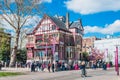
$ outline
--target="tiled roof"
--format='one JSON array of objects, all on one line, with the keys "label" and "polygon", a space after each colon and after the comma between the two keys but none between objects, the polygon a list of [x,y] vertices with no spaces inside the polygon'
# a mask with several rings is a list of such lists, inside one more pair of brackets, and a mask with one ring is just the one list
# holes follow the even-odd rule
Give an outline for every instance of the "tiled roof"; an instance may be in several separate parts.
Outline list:
[{"label": "tiled roof", "polygon": [[52,21],[61,29],[67,30],[65,23],[58,19],[59,18],[49,16]]},{"label": "tiled roof", "polygon": [[82,25],[80,21],[75,21],[77,22],[73,22],[70,26],[70,28],[80,28],[81,30],[82,26]]}]

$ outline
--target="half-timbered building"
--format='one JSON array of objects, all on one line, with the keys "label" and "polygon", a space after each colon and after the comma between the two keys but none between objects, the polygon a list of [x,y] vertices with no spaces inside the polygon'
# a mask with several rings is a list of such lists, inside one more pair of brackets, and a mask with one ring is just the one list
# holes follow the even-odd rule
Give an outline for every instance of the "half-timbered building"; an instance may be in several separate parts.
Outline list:
[{"label": "half-timbered building", "polygon": [[69,14],[66,14],[66,19],[65,17],[53,16],[44,15],[43,17],[37,26],[31,32],[27,34],[27,38],[28,40],[26,45],[27,51],[27,61],[35,60],[36,61],[63,61],[76,60],[80,60],[80,54],[82,50],[82,43],[83,29],[82,25],[81,20],[76,21],[71,23],[69,21]]}]

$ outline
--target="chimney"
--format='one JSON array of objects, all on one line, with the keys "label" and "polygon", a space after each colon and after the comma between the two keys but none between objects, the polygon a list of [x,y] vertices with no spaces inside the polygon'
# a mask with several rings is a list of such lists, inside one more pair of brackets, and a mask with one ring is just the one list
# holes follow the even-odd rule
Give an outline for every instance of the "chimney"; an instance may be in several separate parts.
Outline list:
[{"label": "chimney", "polygon": [[69,13],[67,11],[66,16],[66,28],[69,29]]}]

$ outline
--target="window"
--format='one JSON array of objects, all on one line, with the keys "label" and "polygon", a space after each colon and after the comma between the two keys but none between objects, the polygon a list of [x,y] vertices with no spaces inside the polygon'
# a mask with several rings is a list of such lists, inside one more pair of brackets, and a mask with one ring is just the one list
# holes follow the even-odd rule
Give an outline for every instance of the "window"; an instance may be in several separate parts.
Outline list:
[{"label": "window", "polygon": [[38,35],[40,36],[36,36],[36,39],[42,39],[42,35]]},{"label": "window", "polygon": [[52,25],[52,30],[55,30],[56,28],[56,26],[54,25]]},{"label": "window", "polygon": [[52,37],[58,37],[58,33],[54,33],[56,34],[52,34]]},{"label": "window", "polygon": [[36,43],[40,43],[44,41],[41,39],[42,40],[37,40]]}]

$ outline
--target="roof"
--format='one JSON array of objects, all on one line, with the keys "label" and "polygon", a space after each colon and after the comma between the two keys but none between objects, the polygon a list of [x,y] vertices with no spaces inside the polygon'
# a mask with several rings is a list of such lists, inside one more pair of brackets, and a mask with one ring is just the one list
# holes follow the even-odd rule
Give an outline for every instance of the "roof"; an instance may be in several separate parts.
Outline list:
[{"label": "roof", "polygon": [[59,19],[55,17],[49,16],[50,18],[60,29],[67,30],[65,23]]},{"label": "roof", "polygon": [[44,16],[39,23],[36,27],[37,28],[32,29],[27,32],[27,34],[31,34],[35,32],[34,31],[38,29],[39,26],[38,25],[40,25],[42,21],[45,17],[47,17],[54,22],[57,26],[57,28],[58,26],[60,30],[61,29],[69,32],[69,31],[66,27],[65,23],[58,18],[54,16],[50,16],[45,14]]},{"label": "roof", "polygon": [[82,24],[80,20],[73,22],[70,26],[70,28],[74,28],[83,29]]}]

